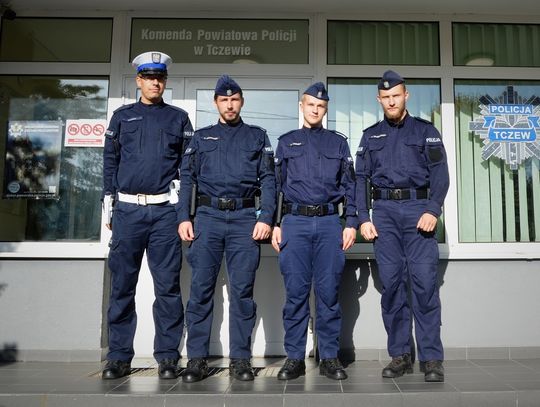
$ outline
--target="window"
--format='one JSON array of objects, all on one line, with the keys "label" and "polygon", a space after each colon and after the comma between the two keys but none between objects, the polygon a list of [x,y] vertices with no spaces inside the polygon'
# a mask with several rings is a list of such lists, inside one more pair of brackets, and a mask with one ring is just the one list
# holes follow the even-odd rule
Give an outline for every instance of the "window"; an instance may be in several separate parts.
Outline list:
[{"label": "window", "polygon": [[[108,78],[96,77],[16,76],[0,76],[0,177],[4,180],[3,196],[10,196],[8,178],[20,176],[26,179],[36,179],[35,172],[40,170],[42,183],[48,184],[45,194],[26,198],[0,199],[0,241],[11,241],[100,240],[101,207],[100,200],[102,185],[102,147],[64,147],[62,137],[67,119],[107,119]],[[48,144],[41,142],[30,144],[28,137],[19,137],[16,154],[9,155],[6,164],[6,154],[16,149],[7,146],[8,128],[14,133],[21,123],[34,125],[43,132],[54,130],[53,141]],[[13,174],[20,169],[19,174]]]},{"label": "window", "polygon": [[538,135],[540,128],[538,123],[540,112],[540,81],[456,80],[455,87],[457,172],[459,231],[459,242],[527,242],[540,241],[540,150]]},{"label": "window", "polygon": [[[328,128],[337,130],[349,137],[351,151],[356,151],[365,128],[375,123],[383,118],[383,112],[376,98],[377,94],[377,78],[368,79],[346,78],[329,78],[328,83],[329,93],[331,97],[328,114]],[[432,121],[440,132],[441,126],[440,106],[441,102],[439,80],[427,79],[407,79],[406,85],[410,95],[407,104],[407,108],[410,114]]]},{"label": "window", "polygon": [[328,49],[327,59],[329,65],[439,65],[439,28],[437,23],[431,22],[388,22],[366,21],[328,21]]},{"label": "window", "polygon": [[[328,113],[328,128],[336,130],[349,137],[350,148],[353,156],[359,145],[364,129],[370,126],[383,118],[383,112],[376,98],[377,92],[377,79],[341,78],[329,78],[328,87],[331,100]],[[432,121],[440,132],[441,126],[441,118],[440,109],[441,101],[439,80],[427,79],[407,79],[406,86],[410,94],[407,104],[407,109],[410,114]],[[437,235],[439,242],[444,242],[444,228],[439,226]],[[439,222],[443,221],[442,216]]]},{"label": "window", "polygon": [[454,65],[461,66],[495,66],[518,67],[540,67],[540,25],[524,24],[492,24],[470,23],[453,23],[453,51]]},{"label": "window", "polygon": [[110,62],[112,34],[112,19],[54,18],[32,18],[18,17],[14,20],[2,19],[2,29],[0,47],[0,61],[12,62]]},{"label": "window", "polygon": [[[244,90],[243,91],[245,102],[241,112],[241,117],[246,123],[260,126],[266,130],[273,148],[277,148],[277,140],[283,134],[293,129],[298,128],[298,99],[299,101],[298,91],[288,90]],[[214,104],[214,90],[197,90],[197,110],[196,125],[197,129],[211,125],[216,124],[218,120],[218,113]]]}]

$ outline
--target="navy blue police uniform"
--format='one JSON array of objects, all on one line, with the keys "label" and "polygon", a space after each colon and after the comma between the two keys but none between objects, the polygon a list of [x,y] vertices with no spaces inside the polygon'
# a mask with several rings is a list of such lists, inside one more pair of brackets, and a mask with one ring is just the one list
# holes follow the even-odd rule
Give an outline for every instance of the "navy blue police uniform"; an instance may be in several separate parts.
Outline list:
[{"label": "navy blue police uniform", "polygon": [[[312,283],[314,287],[316,306],[316,318],[315,323],[320,359],[337,359],[341,322],[341,312],[338,300],[338,290],[346,256],[342,248],[343,239],[339,204],[345,202],[344,212],[347,227],[357,228],[355,198],[355,177],[352,159],[346,137],[338,132],[321,127],[312,128],[304,127],[284,134],[279,138],[275,160],[278,193],[283,193],[283,217],[281,221],[281,235],[279,263],[286,291],[286,302],[283,309],[283,320],[285,332],[284,347],[289,360],[304,360],[308,325],[310,315],[309,300]],[[309,87],[304,93],[322,100],[329,100],[324,84],[319,82]]]},{"label": "navy blue police uniform", "polygon": [[[213,297],[222,259],[225,254],[229,284],[229,355],[232,360],[245,360],[251,358],[251,338],[256,319],[256,305],[253,299],[255,276],[260,261],[260,243],[252,238],[252,234],[257,221],[272,225],[275,208],[275,180],[273,160],[273,150],[265,130],[259,127],[246,124],[241,119],[235,124],[222,122],[197,130],[189,147],[185,153],[182,165],[179,222],[190,221],[190,201],[196,202],[196,212],[194,216],[194,238],[187,254],[192,273],[190,296],[186,310],[188,336],[186,344],[189,360],[208,357],[213,315]],[[230,76],[224,75],[216,83],[215,96],[231,96],[242,91],[239,86]],[[189,380],[201,380],[204,376],[200,376]],[[197,197],[191,197],[196,191]]]},{"label": "navy blue police uniform", "polygon": [[[370,192],[368,186],[370,181],[372,187],[373,209],[373,223],[378,233],[374,243],[374,251],[383,288],[381,302],[383,320],[388,336],[388,352],[393,358],[410,353],[413,342],[411,336],[411,307],[414,318],[419,361],[444,360],[443,349],[440,337],[441,311],[437,273],[439,254],[435,232],[427,233],[417,229],[418,221],[425,212],[437,217],[441,216],[441,210],[449,185],[449,177],[445,150],[440,133],[430,122],[407,114],[398,124],[386,118],[365,130],[356,154],[357,200],[360,224],[371,221],[369,212]],[[389,89],[404,82],[402,78],[393,71],[387,71],[379,83],[379,89]],[[411,304],[407,300],[409,285],[412,293]]]},{"label": "navy blue police uniform", "polygon": [[[146,104],[139,102],[121,107],[114,112],[107,131],[104,149],[104,194],[115,197],[109,257],[109,267],[113,276],[108,314],[109,334],[109,351],[106,359],[130,362],[134,355],[133,342],[136,326],[135,297],[136,286],[143,256],[145,252],[154,283],[155,301],[153,305],[153,312],[155,327],[154,356],[158,362],[165,360],[177,361],[180,355],[178,350],[183,328],[183,308],[179,282],[181,262],[181,245],[177,230],[177,216],[169,188],[172,182],[179,179],[179,171],[183,150],[194,133],[187,113],[183,110],[165,103]],[[166,75],[166,68],[171,59],[165,54],[153,52],[142,54],[133,61],[140,75]]]}]

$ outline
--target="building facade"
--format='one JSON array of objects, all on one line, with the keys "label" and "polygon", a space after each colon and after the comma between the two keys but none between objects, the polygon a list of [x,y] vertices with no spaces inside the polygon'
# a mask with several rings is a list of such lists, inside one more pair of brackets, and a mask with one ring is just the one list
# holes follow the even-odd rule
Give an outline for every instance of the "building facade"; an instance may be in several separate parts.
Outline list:
[{"label": "building facade", "polygon": [[[443,305],[442,335],[448,358],[526,356],[540,356],[540,327],[536,313],[540,303],[536,293],[540,278],[540,15],[436,14],[345,13],[282,12],[224,13],[219,12],[65,11],[47,12],[32,9],[17,13],[16,19],[2,18],[0,40],[0,177],[3,181],[0,216],[0,348],[14,349],[21,360],[98,360],[106,342],[106,311],[110,276],[106,262],[110,234],[101,220],[102,135],[113,110],[138,98],[131,61],[138,53],[157,49],[172,56],[165,100],[187,110],[196,129],[218,121],[212,103],[214,82],[223,72],[231,75],[243,86],[246,103],[241,114],[246,122],[265,127],[275,148],[279,135],[302,124],[297,102],[304,89],[315,80],[327,83],[331,100],[326,125],[347,135],[352,152],[357,149],[363,130],[383,117],[376,99],[376,81],[386,69],[394,69],[407,79],[410,114],[432,121],[442,134],[448,155],[451,185],[439,227],[441,297]],[[371,244],[359,240],[348,255],[341,292],[344,321],[341,341],[344,352],[361,359],[386,358],[386,337],[380,316],[379,287]],[[269,244],[263,247],[255,294],[259,312],[253,346],[255,355],[283,355],[283,330],[280,315],[285,296],[275,254]],[[151,312],[153,292],[147,267],[141,273],[137,296],[139,323],[135,344],[138,357],[152,355],[153,327]],[[212,354],[221,355],[228,350],[227,283],[222,273],[217,295]],[[185,263],[181,274],[184,300],[189,296],[190,267]]]}]

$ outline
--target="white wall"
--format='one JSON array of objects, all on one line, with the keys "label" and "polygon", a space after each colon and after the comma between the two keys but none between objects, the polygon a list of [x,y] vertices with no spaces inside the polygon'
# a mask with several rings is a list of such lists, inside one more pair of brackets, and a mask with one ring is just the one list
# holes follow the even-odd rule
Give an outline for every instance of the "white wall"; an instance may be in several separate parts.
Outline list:
[{"label": "white wall", "polygon": [[0,351],[14,347],[20,360],[98,360],[101,355],[104,262],[97,260],[86,261],[72,260],[39,260],[0,260]]},{"label": "white wall", "polygon": [[[1,260],[0,265],[0,349],[15,345],[19,360],[99,360],[101,354],[102,323],[106,313],[102,305],[108,294],[103,260]],[[540,277],[539,261],[458,261],[442,262],[440,269],[443,312],[442,337],[448,359],[491,357],[540,357],[540,322],[538,317]],[[365,260],[348,260],[343,277],[340,295],[343,308],[342,343],[347,355],[362,359],[386,358],[386,337],[380,315],[380,296],[373,279],[377,268]],[[283,354],[283,334],[281,311],[284,299],[282,279],[277,267],[277,258],[265,249],[255,287],[255,298],[258,304],[258,317],[253,347],[255,356]],[[135,345],[137,357],[151,357],[154,330],[151,313],[154,289],[146,266],[141,273],[137,294],[138,326]],[[228,355],[228,329],[226,283],[222,273],[215,300],[216,306],[211,351],[214,355]],[[189,295],[190,269],[184,264],[182,282],[185,304]],[[185,347],[183,342],[181,351],[185,356]]]},{"label": "white wall", "polygon": [[[533,348],[540,358],[540,325],[537,313],[540,308],[540,297],[536,294],[540,283],[539,261],[442,261],[439,270],[441,283],[442,319],[442,337],[448,358],[463,358],[478,355],[509,355],[509,348]],[[380,295],[378,289],[376,265],[365,260],[348,260],[344,271],[340,293],[343,316],[341,340],[348,356],[353,350],[356,358],[365,359],[386,358],[386,336],[380,314]],[[258,307],[258,320],[254,337],[253,352],[256,356],[283,354],[283,333],[281,314],[284,298],[282,278],[277,267],[277,258],[268,251],[263,252],[270,255],[262,257],[256,280],[255,297]],[[140,282],[138,294],[139,329],[136,342],[136,352],[138,356],[152,356],[153,327],[151,317],[151,281],[145,282],[146,278]],[[222,269],[216,295],[216,307],[211,348],[211,354],[228,354],[228,337],[227,296],[224,273]],[[188,300],[190,272],[188,265],[184,264],[182,275],[184,303]]]}]

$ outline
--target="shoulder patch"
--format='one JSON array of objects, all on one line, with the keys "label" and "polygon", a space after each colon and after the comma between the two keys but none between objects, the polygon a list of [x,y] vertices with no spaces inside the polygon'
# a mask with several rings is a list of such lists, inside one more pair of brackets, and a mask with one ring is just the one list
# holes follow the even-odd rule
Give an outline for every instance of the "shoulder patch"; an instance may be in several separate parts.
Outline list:
[{"label": "shoulder patch", "polygon": [[414,116],[414,119],[423,123],[430,124],[432,125],[433,123],[431,121],[418,117]]},{"label": "shoulder patch", "polygon": [[364,132],[372,128],[373,128],[378,125],[382,122],[382,121],[383,120],[379,121],[370,126],[369,126],[364,129],[363,128],[363,132]]}]

